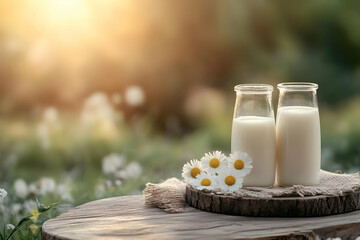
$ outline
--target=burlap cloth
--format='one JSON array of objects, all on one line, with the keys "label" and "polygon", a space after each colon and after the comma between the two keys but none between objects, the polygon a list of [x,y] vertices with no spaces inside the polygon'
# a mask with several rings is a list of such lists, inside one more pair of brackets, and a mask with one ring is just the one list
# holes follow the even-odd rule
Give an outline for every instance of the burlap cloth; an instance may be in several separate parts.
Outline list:
[{"label": "burlap cloth", "polygon": [[[214,191],[215,194],[222,195],[228,195],[240,197],[265,198],[263,199],[278,197],[284,197],[295,196],[299,197],[321,195],[333,196],[355,191],[360,189],[360,180],[359,173],[349,174],[343,174],[327,172],[322,170],[320,174],[320,183],[315,186],[308,186],[296,185],[289,187],[283,187],[275,186],[267,188],[259,187],[245,187],[234,193],[216,192]],[[185,200],[185,195],[186,183],[175,178],[171,178],[159,184],[147,183],[144,192],[145,200],[145,204],[151,206],[160,208],[169,213],[175,213],[184,212],[186,203]]]}]

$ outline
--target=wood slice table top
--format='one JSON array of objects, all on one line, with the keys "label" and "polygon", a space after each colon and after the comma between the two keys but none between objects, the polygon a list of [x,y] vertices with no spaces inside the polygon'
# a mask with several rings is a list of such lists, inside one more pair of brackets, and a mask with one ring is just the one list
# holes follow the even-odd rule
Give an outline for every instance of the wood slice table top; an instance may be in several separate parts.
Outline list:
[{"label": "wood slice table top", "polygon": [[212,192],[206,192],[195,189],[188,185],[186,188],[186,195],[185,193],[186,202],[191,206],[206,211],[210,212],[244,216],[261,217],[314,217],[332,215],[345,213],[353,211],[360,210],[360,190],[352,192],[344,193],[341,195],[332,196],[322,195],[298,197],[281,197],[267,198],[241,197],[222,195],[218,195]]},{"label": "wood slice table top", "polygon": [[217,239],[270,239],[281,238],[302,239],[307,238],[314,239],[317,235],[321,239],[331,237],[340,237],[344,239],[354,239],[360,235],[360,211],[323,217],[301,218],[269,218],[236,216],[212,213],[203,211],[187,206],[184,213],[170,214],[158,209],[145,206],[143,196],[124,196],[98,200],[81,205],[45,222],[42,229],[42,239],[50,240],[101,239],[105,240],[120,239]]}]

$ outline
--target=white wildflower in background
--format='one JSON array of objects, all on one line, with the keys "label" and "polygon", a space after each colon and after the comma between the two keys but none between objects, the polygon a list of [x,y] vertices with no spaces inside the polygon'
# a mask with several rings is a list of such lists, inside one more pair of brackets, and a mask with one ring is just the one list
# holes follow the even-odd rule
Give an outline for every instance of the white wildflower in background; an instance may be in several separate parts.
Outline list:
[{"label": "white wildflower in background", "polygon": [[62,183],[60,185],[59,183],[56,187],[56,193],[59,195],[61,195],[67,192],[68,192],[68,188],[67,185],[66,185]]},{"label": "white wildflower in background", "polygon": [[73,202],[74,200],[70,192],[69,187],[65,184],[59,184],[56,188],[56,193],[60,196],[63,201],[69,202]]},{"label": "white wildflower in background", "polygon": [[122,185],[122,181],[118,179],[116,180],[115,181],[115,185],[117,186],[121,186]]},{"label": "white wildflower in background", "polygon": [[23,208],[23,206],[19,203],[14,203],[11,208],[12,208],[12,211],[16,214],[20,213],[20,212]]},{"label": "white wildflower in background", "polygon": [[111,123],[115,118],[115,111],[113,107],[110,103],[106,94],[101,92],[98,92],[93,94],[85,100],[84,106],[82,112],[81,117],[84,124],[101,124],[101,123],[110,121]]},{"label": "white wildflower in background", "polygon": [[119,171],[114,175],[117,177],[121,179],[136,179],[140,177],[143,171],[143,170],[139,163],[135,162],[131,162],[130,164],[125,167],[125,169]]},{"label": "white wildflower in background", "polygon": [[46,195],[47,193],[51,193],[55,192],[56,188],[56,183],[54,179],[48,177],[44,177],[40,179],[38,183],[39,185],[39,194],[42,195]]},{"label": "white wildflower in background", "polygon": [[7,230],[12,230],[16,227],[15,226],[11,224],[7,224],[6,227]]},{"label": "white wildflower in background", "polygon": [[27,183],[22,179],[17,179],[14,183],[14,185],[15,195],[19,197],[20,198],[24,199],[28,194],[28,190]]},{"label": "white wildflower in background", "polygon": [[29,199],[31,200],[27,200],[23,203],[23,207],[26,213],[31,213],[32,210],[37,209],[37,202],[33,200]]},{"label": "white wildflower in background", "polygon": [[105,184],[107,188],[111,188],[112,186],[112,181],[108,180],[107,181],[106,179]]},{"label": "white wildflower in background", "polygon": [[125,94],[125,100],[127,104],[134,107],[139,106],[144,104],[145,100],[145,96],[144,92],[140,86],[139,86],[134,85],[127,88]]},{"label": "white wildflower in background", "polygon": [[2,199],[6,197],[7,195],[7,191],[6,193],[5,189],[0,188],[0,199]]},{"label": "white wildflower in background", "polygon": [[70,202],[70,203],[74,202],[74,199],[72,195],[68,192],[67,192],[65,193],[64,193],[61,195],[60,196],[63,201]]},{"label": "white wildflower in background", "polygon": [[115,154],[117,153],[112,153],[112,154],[105,156],[102,161],[102,169],[104,174],[112,174],[116,172],[124,165],[125,161],[125,159],[123,155]]},{"label": "white wildflower in background", "polygon": [[30,185],[29,183],[28,190],[29,194],[35,195],[39,195],[40,193],[40,191],[38,187],[33,183],[31,183]]},{"label": "white wildflower in background", "polygon": [[93,93],[90,97],[86,99],[81,115],[83,126],[83,133],[86,134],[93,133],[99,136],[107,138],[112,138],[117,136],[118,126],[116,124],[121,117],[121,114],[115,110],[113,106],[109,100],[107,95],[104,93],[98,92],[100,93]]}]

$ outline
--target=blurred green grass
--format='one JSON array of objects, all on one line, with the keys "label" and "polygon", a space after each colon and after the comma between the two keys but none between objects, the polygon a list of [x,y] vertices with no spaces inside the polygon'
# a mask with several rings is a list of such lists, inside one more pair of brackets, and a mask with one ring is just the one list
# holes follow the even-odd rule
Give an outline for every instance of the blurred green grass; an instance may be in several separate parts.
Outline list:
[{"label": "blurred green grass", "polygon": [[[105,136],[93,129],[89,129],[85,132],[78,132],[80,125],[74,124],[77,120],[73,117],[61,120],[62,124],[61,130],[50,130],[51,147],[43,147],[36,131],[36,122],[1,121],[0,126],[0,153],[2,157],[0,181],[4,183],[12,183],[18,178],[22,178],[29,182],[35,181],[43,176],[49,176],[61,181],[69,177],[72,182],[72,190],[77,204],[95,199],[94,188],[105,177],[101,170],[102,159],[108,154],[117,153],[124,156],[127,162],[137,161],[143,169],[142,175],[139,179],[126,182],[118,188],[105,196],[123,195],[141,191],[144,187],[146,182],[156,182],[171,177],[180,177],[183,164],[194,158],[200,158],[204,153],[218,149],[228,153],[230,150],[231,112],[228,117],[215,117],[200,123],[195,130],[181,135],[169,135],[156,131],[151,120],[144,118],[134,123],[122,122],[117,124],[117,132],[109,136]],[[360,127],[358,121],[360,114],[359,105],[360,99],[355,99],[346,104],[346,108],[330,109],[326,108],[320,109],[322,128],[322,147],[323,151],[322,168],[329,170],[354,171],[359,170],[360,163],[358,143],[360,139]],[[19,124],[23,125],[23,132],[12,133],[12,129]],[[13,164],[5,159],[10,156],[17,156]]]},{"label": "blurred green grass", "polygon": [[[42,177],[49,177],[55,179],[56,184],[67,183],[73,201],[63,201],[64,207],[43,216],[43,220],[55,216],[69,208],[90,201],[101,198],[133,194],[140,194],[147,182],[157,182],[172,177],[181,178],[181,172],[183,164],[194,158],[199,159],[204,153],[215,150],[221,150],[226,153],[230,153],[231,114],[231,107],[227,107],[222,114],[211,115],[198,120],[193,130],[180,134],[162,132],[156,129],[154,121],[149,117],[144,117],[131,121],[115,121],[115,128],[108,129],[100,127],[102,123],[83,128],[83,123],[79,120],[78,113],[59,115],[57,124],[47,123],[40,119],[32,122],[15,119],[3,119],[0,123],[0,155],[1,159],[0,164],[0,179],[1,187],[7,189],[10,197],[4,206],[9,210],[15,204],[24,204],[28,200],[37,197],[43,204],[49,204],[61,200],[61,195],[56,193],[33,196],[28,195],[25,199],[18,197],[15,188],[12,184],[18,179],[23,179],[29,184],[34,181],[37,185]],[[360,116],[359,98],[353,98],[337,108],[331,108],[320,105],[320,113],[322,132],[322,168],[331,171],[355,172],[360,170],[360,125],[358,120]],[[142,169],[141,175],[134,178],[122,179],[121,185],[114,185],[116,177],[110,176],[102,171],[102,165],[104,157],[114,153],[119,154],[125,158],[127,164],[134,162],[138,163]],[[12,213],[8,210],[7,222],[14,224],[26,213],[25,208],[19,213]],[[39,134],[39,127],[44,123],[47,127],[47,134]],[[34,237],[26,229],[18,236]],[[4,223],[0,227],[5,228]]]}]

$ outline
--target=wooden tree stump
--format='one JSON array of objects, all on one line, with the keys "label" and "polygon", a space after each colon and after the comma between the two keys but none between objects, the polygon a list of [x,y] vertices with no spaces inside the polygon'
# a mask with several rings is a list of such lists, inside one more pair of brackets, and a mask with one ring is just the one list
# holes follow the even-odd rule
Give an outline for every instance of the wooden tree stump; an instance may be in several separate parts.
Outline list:
[{"label": "wooden tree stump", "polygon": [[311,217],[324,216],[345,213],[360,209],[360,191],[349,193],[339,196],[327,196],[323,195],[303,197],[286,197],[265,199],[251,198],[237,198],[232,196],[220,195],[210,192],[206,192],[195,189],[190,186],[187,186],[186,191],[186,200],[189,205],[204,211],[234,215],[250,216],[257,217]]},{"label": "wooden tree stump", "polygon": [[210,213],[186,206],[185,213],[169,214],[160,209],[145,207],[143,196],[126,196],[100,200],[84,204],[45,222],[42,229],[42,240],[88,240],[99,239],[103,240],[124,239],[221,239],[275,239],[279,238],[286,239],[314,239],[318,237],[322,239],[338,237],[345,239],[353,239],[360,235],[360,211],[337,215],[317,218],[258,218]]}]

